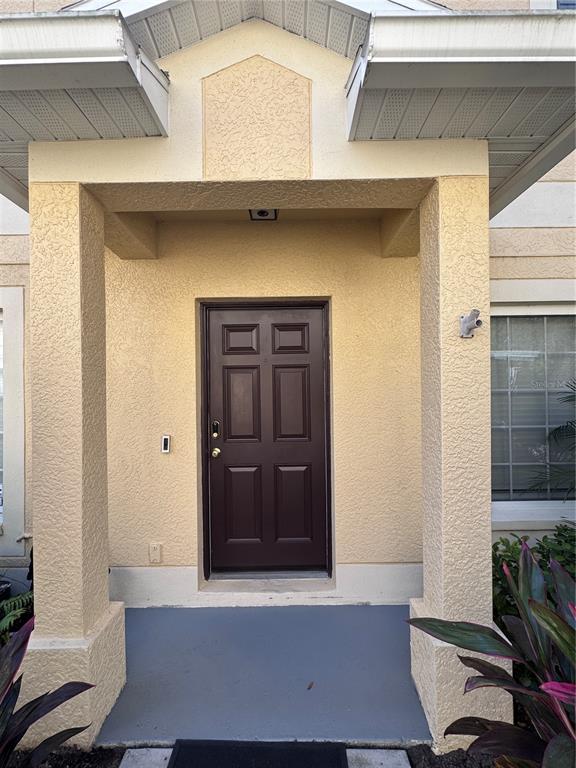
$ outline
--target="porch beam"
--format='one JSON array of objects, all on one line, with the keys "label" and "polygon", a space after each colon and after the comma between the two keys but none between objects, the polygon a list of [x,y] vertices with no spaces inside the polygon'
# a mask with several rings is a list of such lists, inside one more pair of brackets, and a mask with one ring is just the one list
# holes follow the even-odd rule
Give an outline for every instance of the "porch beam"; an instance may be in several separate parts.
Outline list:
[{"label": "porch beam", "polygon": [[32,463],[31,500],[33,508],[34,580],[36,627],[25,663],[24,694],[28,699],[72,678],[96,684],[94,688],[47,718],[28,740],[28,744],[62,727],[91,724],[77,742],[85,746],[92,742],[125,681],[123,605],[108,602],[107,442],[106,435],[106,332],[104,269],[104,211],[92,195],[76,183],[31,184],[30,335]]},{"label": "porch beam", "polygon": [[157,249],[156,222],[151,214],[125,213],[107,212],[105,214],[105,245],[121,259],[154,259],[158,258]]},{"label": "porch beam", "polygon": [[[439,177],[420,206],[422,426],[422,482],[424,599],[411,602],[411,615],[492,624],[492,602],[490,442],[490,379],[488,178],[480,177]],[[412,629],[412,671],[435,742],[442,749],[459,745],[455,739],[443,740],[444,728],[457,717],[472,715],[507,720],[513,715],[507,695],[492,689],[463,696],[466,671],[457,658],[455,649]],[[484,324],[472,338],[460,338],[459,316],[474,308],[479,308]]]},{"label": "porch beam", "polygon": [[419,252],[420,240],[418,209],[400,209],[385,212],[380,222],[381,252],[383,258],[402,257],[417,257]]}]

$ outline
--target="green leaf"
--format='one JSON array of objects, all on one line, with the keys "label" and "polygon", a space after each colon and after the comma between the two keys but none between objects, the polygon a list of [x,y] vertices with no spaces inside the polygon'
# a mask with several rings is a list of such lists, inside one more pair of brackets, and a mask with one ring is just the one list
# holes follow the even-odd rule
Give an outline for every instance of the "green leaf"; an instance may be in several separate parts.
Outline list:
[{"label": "green leaf", "polygon": [[558,608],[563,618],[573,629],[576,625],[574,617],[569,607],[576,593],[576,586],[575,582],[566,569],[561,566],[557,560],[551,558],[550,563],[550,569],[555,589],[555,595]]},{"label": "green leaf", "polygon": [[556,736],[548,745],[545,751],[542,764],[542,768],[573,768],[576,763],[576,757],[575,742],[566,733],[561,733]]},{"label": "green leaf", "polygon": [[519,568],[518,587],[521,599],[527,604],[530,598],[542,603],[546,602],[546,584],[542,570],[536,562],[530,548],[526,542],[523,541],[519,563]]},{"label": "green leaf", "polygon": [[407,621],[410,625],[423,631],[438,639],[461,648],[495,657],[512,659],[521,662],[525,661],[517,650],[512,646],[500,635],[490,628],[478,624],[467,622],[455,622],[432,618],[415,618]]},{"label": "green leaf", "polygon": [[530,607],[536,619],[558,649],[563,654],[573,667],[576,666],[576,634],[572,628],[554,611],[547,606],[541,604],[530,600]]}]

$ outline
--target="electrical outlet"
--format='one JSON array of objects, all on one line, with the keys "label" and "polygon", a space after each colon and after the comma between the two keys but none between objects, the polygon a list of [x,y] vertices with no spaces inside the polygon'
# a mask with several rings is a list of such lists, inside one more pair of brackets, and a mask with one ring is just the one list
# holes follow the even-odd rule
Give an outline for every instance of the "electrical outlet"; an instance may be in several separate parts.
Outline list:
[{"label": "electrical outlet", "polygon": [[151,542],[149,545],[149,560],[151,564],[158,564],[162,562],[162,544],[158,542]]}]

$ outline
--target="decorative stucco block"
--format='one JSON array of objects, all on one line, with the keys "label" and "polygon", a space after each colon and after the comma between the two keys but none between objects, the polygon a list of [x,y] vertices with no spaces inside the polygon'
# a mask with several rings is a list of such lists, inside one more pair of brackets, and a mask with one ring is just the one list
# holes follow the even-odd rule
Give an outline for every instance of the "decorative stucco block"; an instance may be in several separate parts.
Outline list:
[{"label": "decorative stucco block", "polygon": [[310,118],[311,80],[260,55],[256,55],[206,77],[203,82],[204,142],[204,178],[208,180],[288,179],[309,178],[311,173],[310,132]]},{"label": "decorative stucco block", "polygon": [[22,747],[30,747],[55,732],[77,726],[89,725],[88,729],[74,739],[73,744],[86,748],[92,744],[124,685],[126,677],[124,619],[124,604],[112,603],[93,629],[85,638],[41,638],[34,632],[23,666],[23,686],[21,703],[70,681],[92,682],[94,688],[65,704],[43,719],[29,731]]},{"label": "decorative stucco block", "polygon": [[[419,630],[411,628],[411,669],[428,722],[435,746],[438,750],[444,752],[461,747],[466,748],[472,740],[465,736],[454,736],[444,737],[444,732],[448,725],[458,718],[469,716],[478,716],[496,720],[512,722],[512,699],[506,692],[495,689],[486,689],[464,694],[465,681],[472,672],[463,665],[457,657],[461,650],[435,639]],[[411,605],[411,617],[424,617],[429,615],[422,600],[412,600]],[[503,660],[499,663],[506,671],[511,672],[511,664]],[[476,656],[479,655],[466,651],[465,655]]]}]

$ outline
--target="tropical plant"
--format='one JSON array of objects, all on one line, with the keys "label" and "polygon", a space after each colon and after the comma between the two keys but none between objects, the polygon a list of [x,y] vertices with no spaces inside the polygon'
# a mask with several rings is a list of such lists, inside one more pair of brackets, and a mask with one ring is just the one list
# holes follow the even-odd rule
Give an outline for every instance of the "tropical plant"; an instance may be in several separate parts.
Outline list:
[{"label": "tropical plant", "polygon": [[549,564],[551,560],[555,560],[567,570],[573,578],[576,577],[576,524],[572,521],[566,521],[556,526],[552,535],[544,535],[541,540],[537,540],[532,549],[537,558],[539,563],[544,569],[545,575],[549,574]]},{"label": "tropical plant", "polygon": [[504,615],[518,615],[516,604],[510,592],[502,567],[505,562],[508,566],[512,577],[517,582],[519,562],[522,549],[522,543],[528,541],[528,536],[519,537],[515,534],[511,534],[511,538],[501,537],[492,544],[493,598],[493,613],[495,621],[501,629],[506,630],[501,620]]},{"label": "tropical plant", "polygon": [[[514,580],[517,582],[522,543],[528,541],[528,537],[511,534],[511,538],[501,537],[492,546],[494,620],[502,630],[506,630],[501,618],[506,615],[518,615],[516,604],[510,592],[502,566],[506,563]],[[556,525],[553,534],[543,536],[532,545],[532,551],[544,573],[549,589],[548,596],[553,599],[554,592],[552,575],[550,569],[550,562],[554,560],[564,567],[574,579],[576,572],[576,525],[571,520]]]},{"label": "tropical plant", "polygon": [[576,699],[575,668],[576,608],[574,604],[575,584],[569,573],[553,559],[550,564],[552,584],[548,587],[543,573],[527,544],[522,542],[517,581],[513,579],[509,568],[505,562],[503,568],[508,587],[516,605],[518,616],[503,616],[506,634],[480,624],[446,621],[433,618],[412,618],[409,624],[441,640],[461,648],[497,658],[507,659],[526,668],[536,682],[532,685],[523,685],[499,666],[480,658],[459,655],[462,664],[478,673],[466,680],[465,693],[481,688],[494,687],[505,690],[522,705],[530,720],[532,728],[476,717],[460,718],[447,727],[445,734],[476,736],[468,751],[472,753],[487,753],[497,757],[495,765],[499,768],[573,768],[576,756],[576,740],[574,714]]},{"label": "tropical plant", "polygon": [[[26,652],[30,636],[34,626],[33,617],[24,626],[11,636],[8,642],[0,651],[0,768],[7,768],[17,747],[31,726],[62,704],[91,688],[91,684],[76,682],[67,683],[55,690],[44,694],[28,702],[15,711],[22,683],[22,675],[17,676]],[[89,726],[83,726],[68,729],[50,736],[19,760],[19,768],[34,768],[44,761],[52,750],[74,736],[85,730]]]},{"label": "tropical plant", "polygon": [[30,591],[0,601],[0,646],[4,646],[8,641],[11,634],[18,629],[28,620],[33,616],[33,593]]}]

